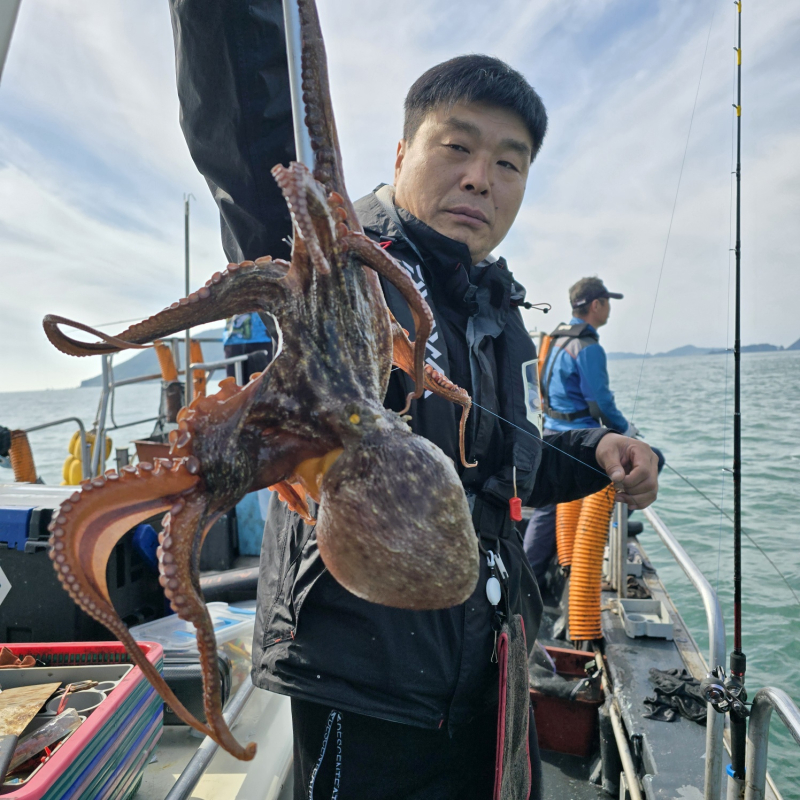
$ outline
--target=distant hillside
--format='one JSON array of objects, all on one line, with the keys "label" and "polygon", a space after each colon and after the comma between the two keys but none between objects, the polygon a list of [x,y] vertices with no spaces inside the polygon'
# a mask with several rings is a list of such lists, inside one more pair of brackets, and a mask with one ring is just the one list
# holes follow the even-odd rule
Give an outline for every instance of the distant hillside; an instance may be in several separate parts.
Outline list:
[{"label": "distant hillside", "polygon": [[[745,345],[741,347],[741,353],[764,352],[775,352],[784,350],[783,346],[779,346],[764,343],[760,344],[750,345]],[[712,354],[719,354],[729,352],[729,351],[722,349],[716,349],[709,352]]]},{"label": "distant hillside", "polygon": [[[642,359],[644,355],[630,352],[607,352],[607,359],[612,360],[637,359]],[[644,357],[648,358],[652,357],[652,354],[648,354]]]},{"label": "distant hillside", "polygon": [[[609,352],[606,357],[610,360],[614,360],[670,357],[718,354],[723,354],[730,351],[725,349],[703,348],[692,345],[687,345],[665,352],[645,355],[626,352]],[[741,353],[747,353],[775,352],[787,350],[800,350],[800,339],[787,348],[766,343],[741,346]]]},{"label": "distant hillside", "polygon": [[[119,380],[161,373],[155,350],[150,348],[141,352],[126,361],[114,366],[114,373],[115,379]],[[205,361],[216,361],[224,358],[224,351],[221,341],[202,341],[203,357]],[[223,328],[201,332],[197,337],[202,340],[208,339],[215,340],[221,339]],[[101,374],[81,382],[81,387],[97,387],[101,385]],[[179,355],[183,356],[183,346],[181,346]],[[182,366],[182,357],[179,362]]]}]

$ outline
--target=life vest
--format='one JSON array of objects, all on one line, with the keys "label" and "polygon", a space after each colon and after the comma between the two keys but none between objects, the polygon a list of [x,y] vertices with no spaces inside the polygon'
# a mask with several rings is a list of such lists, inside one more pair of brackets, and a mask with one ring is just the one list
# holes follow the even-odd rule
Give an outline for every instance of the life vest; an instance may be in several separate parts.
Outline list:
[{"label": "life vest", "polygon": [[540,387],[543,411],[546,416],[556,420],[570,422],[589,416],[600,421],[599,413],[587,407],[569,413],[557,411],[550,406],[549,389],[555,362],[560,352],[565,349],[573,343],[577,345],[578,352],[585,347],[600,340],[596,332],[588,330],[590,324],[582,323],[573,325],[562,323],[551,334],[542,336],[540,348],[539,369]]}]

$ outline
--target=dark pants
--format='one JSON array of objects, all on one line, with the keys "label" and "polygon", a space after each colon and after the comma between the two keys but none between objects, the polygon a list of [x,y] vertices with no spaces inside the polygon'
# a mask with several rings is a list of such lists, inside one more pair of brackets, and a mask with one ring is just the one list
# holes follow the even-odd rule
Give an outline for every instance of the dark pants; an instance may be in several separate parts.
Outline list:
[{"label": "dark pants", "polygon": [[[472,800],[491,800],[494,789],[497,710],[482,715],[450,736],[446,729],[430,729],[390,722],[349,712],[340,712],[325,705],[291,699],[294,736],[294,800]],[[541,769],[533,715],[530,711],[531,730],[530,737],[532,776],[531,800],[541,800]]]},{"label": "dark pants", "polygon": [[[556,504],[535,508],[528,525],[524,538],[524,549],[537,581],[541,587],[550,562],[556,551]],[[660,473],[665,462],[662,452],[656,448],[652,448],[658,459],[658,472]],[[545,428],[545,433],[551,432]]]}]

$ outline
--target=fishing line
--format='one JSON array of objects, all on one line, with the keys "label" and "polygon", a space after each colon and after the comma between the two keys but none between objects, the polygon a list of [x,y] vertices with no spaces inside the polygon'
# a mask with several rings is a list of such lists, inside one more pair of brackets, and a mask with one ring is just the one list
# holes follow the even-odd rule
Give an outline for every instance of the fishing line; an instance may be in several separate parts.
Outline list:
[{"label": "fishing line", "polygon": [[[598,470],[547,441],[544,437],[537,436],[494,412],[473,401],[473,405],[477,407],[537,440],[607,479],[609,475]],[[800,606],[800,600],[788,580],[762,547],[756,542],[750,534],[743,530],[742,532],[750,542],[764,557],[783,581],[795,599],[796,603]],[[732,518],[725,510],[670,464],[665,462],[665,466],[677,475],[721,513],[732,522]]]},{"label": "fishing line", "polygon": [[502,421],[522,432],[540,441],[549,447],[559,452],[587,468],[601,475],[608,480],[610,480],[608,474],[589,465],[554,445],[546,441],[545,437],[537,436],[507,419],[484,407],[477,403],[473,399],[472,404]]},{"label": "fishing line", "polygon": [[689,145],[691,132],[701,85],[705,62],[716,10],[716,5],[714,5],[706,41],[697,88],[692,109],[689,126],[674,199],[656,289],[646,340],[632,411],[630,417],[632,422],[634,420],[639,391],[653,323],[655,311],[664,269],[679,193]]},{"label": "fishing line", "polygon": [[[800,599],[784,575],[762,547],[746,531],[742,530],[742,532],[750,542],[764,557],[770,564],[786,585],[797,603],[800,607]],[[730,521],[733,522],[733,518],[719,505],[693,483],[670,464],[665,462],[665,466],[669,469],[692,488]]]},{"label": "fishing line", "polygon": [[141,321],[141,317],[134,318],[115,321],[97,324],[92,325],[91,327],[99,328],[106,327],[114,325],[123,324],[131,322]]}]

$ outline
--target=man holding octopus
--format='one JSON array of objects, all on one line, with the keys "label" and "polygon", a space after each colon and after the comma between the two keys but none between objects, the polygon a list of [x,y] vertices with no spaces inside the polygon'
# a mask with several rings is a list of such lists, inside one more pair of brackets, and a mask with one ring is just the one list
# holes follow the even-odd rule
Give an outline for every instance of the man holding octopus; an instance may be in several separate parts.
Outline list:
[{"label": "man holding octopus", "polygon": [[[506,615],[522,614],[529,648],[534,645],[542,610],[538,589],[509,513],[509,500],[516,492],[528,506],[564,502],[594,493],[613,480],[619,500],[639,509],[652,503],[657,493],[657,458],[645,443],[602,429],[565,431],[542,440],[528,416],[522,366],[537,356],[518,311],[526,292],[492,250],[504,240],[521,207],[531,165],[542,144],[548,122],[542,101],[523,76],[495,57],[461,56],[429,69],[413,84],[406,99],[403,136],[397,147],[393,186],[383,185],[354,204],[365,231],[406,267],[431,307],[435,320],[426,360],[471,394],[476,404],[467,429],[467,456],[479,466],[459,469],[481,546],[481,574],[474,594],[463,606],[415,613],[367,603],[341,588],[322,565],[312,529],[273,497],[263,540],[252,676],[255,685],[292,697],[295,797],[390,798],[488,800],[494,795],[498,715],[498,671],[493,609],[485,592],[491,569],[485,554],[499,555],[508,574],[503,591]],[[295,158],[281,0],[171,0],[181,122],[194,161],[207,180],[221,211],[224,250],[231,261],[290,255],[283,239],[292,232],[286,206],[268,170]],[[415,400],[409,412],[413,431],[431,440],[458,464],[458,408],[433,395]],[[529,762],[521,784],[530,783],[531,798],[542,796],[534,720],[530,713]],[[394,371],[384,404],[399,412],[413,383],[404,373]],[[393,286],[383,283],[387,304],[399,322],[413,332],[410,311]]]}]

